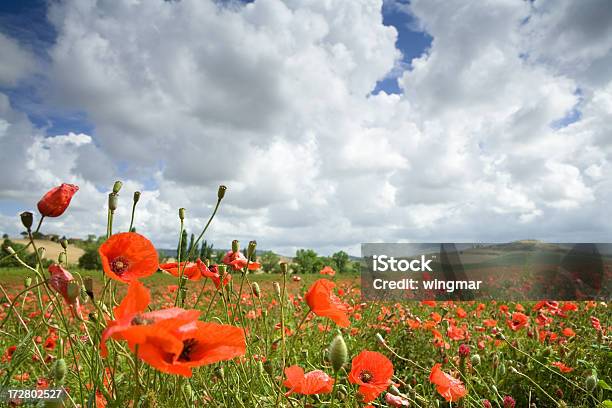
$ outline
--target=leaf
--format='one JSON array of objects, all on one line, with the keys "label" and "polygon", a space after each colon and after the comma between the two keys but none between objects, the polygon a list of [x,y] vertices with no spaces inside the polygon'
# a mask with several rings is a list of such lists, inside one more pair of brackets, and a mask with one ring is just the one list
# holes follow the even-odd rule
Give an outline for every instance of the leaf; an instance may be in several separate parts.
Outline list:
[{"label": "leaf", "polygon": [[603,389],[610,391],[612,391],[612,387],[611,387],[603,380],[601,378],[598,382],[598,386]]},{"label": "leaf", "polygon": [[601,407],[606,408],[612,408],[612,401],[610,400],[606,400],[601,403]]}]

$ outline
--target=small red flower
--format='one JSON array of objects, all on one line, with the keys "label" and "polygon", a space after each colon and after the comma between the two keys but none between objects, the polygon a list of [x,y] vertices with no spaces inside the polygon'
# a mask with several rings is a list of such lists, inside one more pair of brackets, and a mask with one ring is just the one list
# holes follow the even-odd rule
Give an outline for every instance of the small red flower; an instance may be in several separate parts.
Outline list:
[{"label": "small red flower", "polygon": [[553,362],[550,364],[556,367],[563,373],[568,373],[574,370],[574,369],[566,365],[562,362]]},{"label": "small red flower", "polygon": [[508,322],[508,326],[514,331],[516,331],[528,325],[529,319],[524,313],[518,312],[514,312],[512,315],[512,319]]},{"label": "small red flower", "polygon": [[351,383],[359,385],[359,392],[363,397],[363,402],[368,403],[377,398],[391,383],[391,378],[393,375],[393,366],[390,360],[380,353],[371,351],[364,350],[352,360],[352,367],[348,377]]},{"label": "small red flower", "polygon": [[180,277],[181,271],[184,276],[190,280],[195,281],[199,280],[203,277],[213,278],[215,274],[211,271],[209,269],[206,264],[199,259],[197,259],[196,262],[181,262],[180,266],[175,262],[171,263],[167,263],[159,265],[159,268],[173,275],[173,276]]},{"label": "small red flower", "polygon": [[351,308],[333,293],[333,289],[336,285],[332,282],[325,279],[319,279],[311,286],[305,297],[306,301],[313,313],[322,317],[327,317],[331,319],[338,325],[342,327],[348,327],[350,324],[347,314]]},{"label": "small red flower", "polygon": [[285,369],[285,374],[287,378],[283,384],[290,389],[285,395],[289,395],[295,393],[306,395],[330,393],[333,388],[334,380],[327,374],[320,370],[311,371],[305,374],[303,369],[300,367],[295,365]]},{"label": "small red flower", "polygon": [[71,200],[75,193],[79,190],[78,186],[65,183],[48,191],[37,204],[38,209],[41,215],[48,217],[58,217],[63,214],[69,205]]},{"label": "small red flower", "polygon": [[63,297],[67,303],[75,307],[79,307],[79,298],[78,296],[71,298],[68,294],[68,283],[74,280],[73,275],[68,271],[58,264],[51,264],[48,269],[51,276],[49,280],[49,285]]},{"label": "small red flower", "polygon": [[225,255],[222,261],[225,264],[232,267],[234,270],[239,271],[243,269],[248,265],[248,270],[256,270],[260,268],[261,264],[253,261],[249,262],[242,252],[238,251],[234,252],[235,251],[229,250]]},{"label": "small red flower", "polygon": [[443,372],[440,368],[442,364],[438,363],[433,366],[429,379],[436,387],[438,392],[438,393],[448,401],[451,402],[457,401],[466,395],[467,391],[461,381]]},{"label": "small red flower", "polygon": [[113,279],[128,283],[133,280],[149,276],[155,273],[159,267],[157,251],[151,242],[143,236],[134,232],[126,232],[113,235],[101,245],[98,251],[101,259],[103,269],[106,274]]},{"label": "small red flower", "polygon": [[322,269],[321,269],[319,273],[322,275],[335,276],[336,272],[333,268],[329,266],[326,266]]}]

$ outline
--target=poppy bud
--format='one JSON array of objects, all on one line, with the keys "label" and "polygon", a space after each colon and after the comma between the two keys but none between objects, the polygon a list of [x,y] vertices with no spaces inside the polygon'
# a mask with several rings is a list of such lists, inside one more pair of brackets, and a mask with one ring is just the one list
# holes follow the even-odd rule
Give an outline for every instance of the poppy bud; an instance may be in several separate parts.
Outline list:
[{"label": "poppy bud", "polygon": [[32,282],[32,278],[31,277],[27,277],[24,279],[24,283],[25,287],[29,287],[30,286]]},{"label": "poppy bud", "polygon": [[94,294],[93,293],[93,279],[90,277],[85,277],[83,281],[86,293],[93,301]]},{"label": "poppy bud", "polygon": [[259,298],[261,293],[260,290],[260,288],[257,282],[255,282],[251,284],[252,291],[254,295],[255,296]]},{"label": "poppy bud", "polygon": [[281,296],[281,291],[280,284],[277,282],[273,282],[273,287],[276,294],[279,299]]},{"label": "poppy bud", "polygon": [[218,189],[218,200],[222,200],[224,198],[227,187],[223,185],[220,185]]},{"label": "poppy bud", "polygon": [[118,203],[118,194],[114,193],[110,193],[108,197],[108,208],[109,208],[111,212],[113,212],[117,209]]},{"label": "poppy bud", "polygon": [[113,193],[118,194],[122,187],[122,182],[120,181],[115,181],[114,185],[113,186]]},{"label": "poppy bud", "polygon": [[239,252],[239,248],[240,248],[238,240],[233,240],[231,246],[232,244],[232,252],[237,253],[235,252]]},{"label": "poppy bud", "polygon": [[62,248],[66,250],[68,246],[68,240],[66,239],[62,239],[61,241],[60,239],[60,243],[62,247]]},{"label": "poppy bud", "polygon": [[67,371],[67,366],[65,360],[60,358],[61,359],[56,360],[53,367],[53,377],[56,384],[57,385],[58,385],[62,384],[65,378]]},{"label": "poppy bud", "polygon": [[473,354],[471,358],[471,362],[472,366],[476,366],[480,365],[481,361],[481,357],[477,354]]},{"label": "poppy bud", "polygon": [[280,269],[283,275],[287,275],[288,273],[288,264],[285,262],[281,262],[280,265]]},{"label": "poppy bud", "polygon": [[65,265],[67,262],[67,257],[65,252],[60,252],[58,256],[58,263],[61,264]]},{"label": "poppy bud", "polygon": [[37,204],[38,209],[41,215],[49,217],[57,217],[63,214],[69,205],[71,200],[75,193],[79,190],[78,186],[64,183],[60,186],[53,188],[46,193]]},{"label": "poppy bud", "polygon": [[37,250],[39,259],[43,259],[44,258],[46,253],[46,249],[43,247],[39,247]]},{"label": "poppy bud", "polygon": [[31,228],[33,223],[33,214],[30,212],[22,212],[20,215],[22,223],[26,230],[30,231]]},{"label": "poppy bud", "polygon": [[342,367],[348,360],[348,352],[346,344],[341,334],[338,334],[332,341],[329,348],[329,359],[332,365],[334,372],[339,371]]},{"label": "poppy bud", "polygon": [[596,376],[592,375],[591,375],[586,378],[585,383],[586,389],[591,392],[592,392],[596,389],[598,381]]},{"label": "poppy bud", "polygon": [[510,365],[509,370],[510,372],[514,374],[519,374],[518,370],[515,367],[511,366]]},{"label": "poppy bud", "polygon": [[69,303],[73,303],[80,294],[80,290],[81,288],[79,284],[74,281],[69,281],[68,283],[67,281],[66,292],[67,298],[69,302]]},{"label": "poppy bud", "polygon": [[268,375],[273,376],[273,366],[271,361],[270,360],[266,360],[263,364],[263,365],[265,371]]},{"label": "poppy bud", "polygon": [[254,260],[255,250],[256,250],[257,242],[253,240],[254,241],[250,241],[247,250],[247,257],[250,261]]},{"label": "poppy bud", "polygon": [[504,364],[502,363],[501,363],[498,368],[498,371],[499,375],[503,377],[504,376],[506,372],[506,368]]},{"label": "poppy bud", "polygon": [[222,380],[224,379],[224,371],[223,367],[219,366],[217,366],[214,371],[215,375]]},{"label": "poppy bud", "polygon": [[378,342],[383,345],[385,344],[385,340],[384,339],[380,333],[376,333],[375,337]]},{"label": "poppy bud", "polygon": [[135,191],[133,195],[133,201],[135,205],[139,200],[141,195],[141,192],[139,191]]},{"label": "poppy bud", "polygon": [[14,255],[16,253],[14,249],[10,246],[6,246],[5,248],[6,250],[9,254],[10,255]]}]

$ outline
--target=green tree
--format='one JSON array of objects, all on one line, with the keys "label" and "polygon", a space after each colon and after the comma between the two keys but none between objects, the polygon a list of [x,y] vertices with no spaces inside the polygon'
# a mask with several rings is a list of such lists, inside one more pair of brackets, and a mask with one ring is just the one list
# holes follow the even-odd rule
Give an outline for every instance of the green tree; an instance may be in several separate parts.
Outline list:
[{"label": "green tree", "polygon": [[177,247],[177,252],[176,256],[178,260],[179,252],[180,252],[181,261],[185,259],[187,255],[188,243],[188,235],[186,230],[183,230],[181,238]]},{"label": "green tree", "polygon": [[78,264],[80,268],[92,270],[101,270],[102,267],[98,252],[98,246],[89,246],[81,256],[78,261]]},{"label": "green tree", "polygon": [[312,273],[318,273],[320,269],[324,266],[324,260],[318,256],[314,250],[310,249],[300,249],[296,251],[296,255],[294,259],[295,267],[295,272],[305,274]]},{"label": "green tree", "polygon": [[195,235],[192,233],[190,237],[189,246],[188,244],[187,250],[184,254],[183,252],[181,258],[187,259],[188,255],[192,253],[192,257],[197,254],[195,251],[194,247],[195,243]]},{"label": "green tree", "polygon": [[349,255],[343,251],[339,251],[331,255],[332,267],[339,273],[345,273],[349,271],[350,264],[350,260]]},{"label": "green tree", "polygon": [[280,257],[272,251],[266,251],[261,254],[260,258],[260,262],[265,273],[269,273],[276,272],[280,272],[280,265],[279,267]]},{"label": "green tree", "polygon": [[213,244],[208,245],[208,244],[206,240],[204,240],[201,245],[199,258],[203,260],[208,259],[212,259],[213,257]]}]

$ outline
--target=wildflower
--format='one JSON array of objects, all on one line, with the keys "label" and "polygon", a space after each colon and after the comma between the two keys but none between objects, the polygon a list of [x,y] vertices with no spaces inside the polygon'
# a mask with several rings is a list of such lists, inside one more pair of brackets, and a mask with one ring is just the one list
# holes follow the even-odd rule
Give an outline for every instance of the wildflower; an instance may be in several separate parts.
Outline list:
[{"label": "wildflower", "polygon": [[246,350],[246,343],[244,331],[240,328],[234,326],[215,323],[207,323],[199,321],[193,321],[187,324],[174,318],[162,320],[149,327],[144,341],[138,344],[137,350],[133,344],[129,346],[142,360],[162,372],[182,375],[188,377],[192,376],[192,368],[235,358],[244,355]]},{"label": "wildflower", "polygon": [[550,364],[556,367],[563,373],[568,373],[574,370],[570,367],[561,362],[557,361],[559,362],[553,362]]},{"label": "wildflower", "polygon": [[58,217],[63,214],[69,205],[72,198],[79,189],[79,187],[75,185],[62,183],[63,184],[48,191],[37,204],[38,209],[41,215],[49,217]]},{"label": "wildflower", "polygon": [[371,351],[364,350],[352,360],[352,367],[349,376],[349,382],[359,385],[359,392],[363,397],[363,402],[368,403],[377,398],[391,383],[391,378],[393,375],[393,366],[390,360],[380,353]]},{"label": "wildflower", "polygon": [[312,312],[321,317],[327,317],[331,319],[337,324],[342,327],[348,327],[350,324],[347,314],[351,308],[343,302],[333,293],[334,283],[325,279],[319,279],[311,286],[305,297],[306,301]]},{"label": "wildflower", "polygon": [[51,276],[49,280],[49,285],[63,297],[67,303],[77,308],[79,304],[79,300],[77,296],[70,296],[68,289],[69,283],[73,282],[74,279],[71,273],[58,264],[51,264],[48,269]]},{"label": "wildflower", "polygon": [[248,265],[248,270],[256,270],[260,268],[261,264],[257,262],[251,261],[249,262],[242,252],[230,250],[225,255],[222,261],[225,264],[232,267],[234,270],[239,271],[244,269]]},{"label": "wildflower", "polygon": [[508,326],[514,331],[516,331],[528,325],[529,319],[524,313],[518,312],[514,312],[512,315],[512,319],[508,322]]},{"label": "wildflower", "polygon": [[438,363],[433,366],[429,379],[430,382],[436,385],[437,390],[440,395],[450,402],[456,401],[465,396],[467,392],[464,386],[460,380],[455,378],[450,375],[443,372],[440,368],[442,364]]},{"label": "wildflower", "polygon": [[574,330],[568,327],[567,327],[563,329],[562,334],[566,337],[574,337],[576,334]]},{"label": "wildflower", "polygon": [[333,268],[329,266],[326,266],[322,269],[321,269],[319,273],[322,275],[335,276],[336,272]]},{"label": "wildflower", "polygon": [[390,393],[386,393],[385,396],[385,400],[387,404],[391,407],[409,407],[410,405],[409,401],[405,399],[400,396],[394,395]]},{"label": "wildflower", "polygon": [[147,326],[165,319],[175,319],[185,324],[196,320],[199,316],[200,312],[196,310],[185,310],[181,308],[171,308],[148,312],[145,312],[150,302],[150,293],[141,282],[136,280],[130,283],[127,294],[118,306],[114,308],[115,320],[108,321],[106,329],[102,332],[100,345],[102,357],[107,355],[106,341],[110,338],[118,340],[126,340],[132,344],[137,344],[145,340],[147,332]]},{"label": "wildflower", "polygon": [[464,358],[469,356],[470,354],[470,346],[464,343],[459,346],[458,353],[460,357]]},{"label": "wildflower", "polygon": [[140,278],[150,276],[158,270],[158,255],[156,250],[152,243],[145,237],[135,232],[127,232],[113,235],[105,242],[100,246],[99,251],[103,269],[106,274],[113,279],[127,283]]},{"label": "wildflower", "polygon": [[204,277],[212,278],[216,275],[206,265],[206,264],[199,259],[197,259],[196,262],[181,262],[180,267],[176,262],[161,264],[159,268],[171,274],[176,277],[181,276],[181,272],[188,280],[197,281]]},{"label": "wildflower", "polygon": [[290,390],[285,394],[288,395],[295,393],[306,395],[319,394],[326,394],[331,392],[333,388],[334,380],[327,374],[320,370],[315,370],[305,373],[301,367],[294,365],[285,369],[285,374],[287,378],[283,384]]},{"label": "wildflower", "polygon": [[507,395],[507,396],[504,397],[503,402],[503,408],[515,408],[516,403],[514,399],[512,397]]}]

